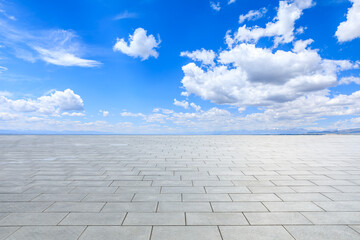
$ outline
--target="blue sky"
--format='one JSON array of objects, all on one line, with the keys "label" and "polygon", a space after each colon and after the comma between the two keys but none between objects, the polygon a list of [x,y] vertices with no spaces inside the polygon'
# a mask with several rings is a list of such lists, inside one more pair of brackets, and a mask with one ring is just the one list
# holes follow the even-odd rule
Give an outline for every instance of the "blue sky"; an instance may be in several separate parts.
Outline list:
[{"label": "blue sky", "polygon": [[0,130],[13,131],[62,132],[151,133],[240,133],[305,130],[310,131],[356,128],[360,127],[360,58],[360,0],[293,0],[275,1],[225,0],[167,1],[163,0],[85,1],[8,1],[0,1]]}]

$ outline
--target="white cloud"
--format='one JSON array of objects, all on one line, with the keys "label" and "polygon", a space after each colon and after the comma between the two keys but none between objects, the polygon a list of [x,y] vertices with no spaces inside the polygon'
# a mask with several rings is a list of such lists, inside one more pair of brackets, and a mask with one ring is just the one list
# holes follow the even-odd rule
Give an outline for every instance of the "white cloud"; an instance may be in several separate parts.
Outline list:
[{"label": "white cloud", "polygon": [[186,109],[188,109],[189,105],[189,103],[187,101],[183,100],[184,101],[179,101],[175,99],[174,98],[174,103],[172,103],[176,106],[182,107]]},{"label": "white cloud", "polygon": [[216,54],[213,52],[215,51],[202,49],[201,50],[197,50],[192,52],[187,51],[183,52],[181,52],[180,56],[186,56],[190,58],[195,61],[198,61],[205,65],[215,65],[214,58],[215,60]]},{"label": "white cloud", "polygon": [[127,112],[123,112],[119,114],[124,117],[145,117],[145,115],[141,113],[135,113]]},{"label": "white cloud", "polygon": [[120,20],[124,19],[137,18],[138,16],[137,14],[132,12],[125,11],[117,15],[112,19],[115,20]]},{"label": "white cloud", "polygon": [[240,24],[247,20],[248,21],[253,21],[259,19],[264,16],[264,15],[267,11],[268,10],[264,7],[258,10],[250,10],[247,14],[239,16],[239,22]]},{"label": "white cloud", "polygon": [[99,110],[100,114],[101,112],[104,118],[105,117],[109,116],[109,111],[103,110]]},{"label": "white cloud", "polygon": [[201,106],[197,105],[196,104],[192,102],[191,104],[190,102],[190,106],[196,110],[197,112],[201,110]]},{"label": "white cloud", "polygon": [[161,41],[160,40],[156,40],[156,38],[152,35],[147,36],[147,31],[142,28],[138,28],[134,31],[134,35],[129,35],[129,43],[124,40],[124,38],[120,39],[117,39],[117,41],[113,48],[114,51],[119,51],[127,55],[135,58],[139,57],[143,60],[145,60],[152,56],[152,57],[157,58],[159,54],[156,50],[156,48],[158,48]]},{"label": "white cloud", "polygon": [[65,116],[77,117],[81,117],[85,116],[85,114],[81,112],[63,112],[62,115]]},{"label": "white cloud", "polygon": [[0,66],[0,73],[1,73],[8,70],[6,67]]},{"label": "white cloud", "polygon": [[83,51],[84,45],[80,43],[77,36],[74,31],[70,30],[57,29],[55,30],[35,30],[31,31],[25,30],[19,27],[14,23],[9,23],[6,21],[0,19],[0,36],[2,37],[2,41],[6,47],[12,50],[16,57],[33,63],[39,60],[41,60],[51,64],[62,66],[94,67],[102,64],[98,61],[85,59],[80,56]]},{"label": "white cloud", "polygon": [[339,84],[340,85],[347,85],[353,82],[354,83],[358,84],[359,86],[360,84],[360,77],[357,77],[351,76],[349,77],[344,77],[340,79]]},{"label": "white cloud", "polygon": [[299,40],[295,42],[294,43],[293,52],[298,53],[305,50],[308,46],[309,45],[312,43],[313,43],[313,39],[309,39],[305,40]]},{"label": "white cloud", "polygon": [[338,39],[339,42],[343,42],[350,41],[356,38],[360,38],[360,0],[350,0],[353,4],[351,8],[348,9],[347,17],[346,21],[340,23],[335,34],[335,35]]},{"label": "white cloud", "polygon": [[229,4],[235,3],[237,1],[235,0],[229,0],[228,3]]},{"label": "white cloud", "polygon": [[70,89],[67,89],[63,91],[58,91],[54,90],[48,95],[42,96],[36,99],[22,99],[14,100],[10,99],[5,96],[0,96],[0,111],[5,112],[14,113],[30,113],[52,115],[59,115],[59,113],[66,111],[79,111],[83,110],[83,101],[80,96],[76,94]]},{"label": "white cloud", "polygon": [[187,97],[190,96],[190,93],[189,93],[185,91],[183,91],[182,93],[181,91],[181,96]]},{"label": "white cloud", "polygon": [[288,43],[294,40],[294,29],[295,21],[299,19],[302,14],[303,10],[313,6],[312,0],[295,0],[293,1],[287,0],[283,1],[280,1],[278,10],[277,15],[272,22],[267,23],[265,29],[258,26],[249,28],[246,25],[239,27],[233,38],[232,39],[228,33],[226,37],[226,41],[230,47],[233,43],[243,42],[257,42],[260,38],[265,37],[274,37],[274,42],[275,46],[281,43]]},{"label": "white cloud", "polygon": [[100,65],[100,62],[94,60],[90,60],[84,59],[77,57],[73,54],[62,50],[51,50],[45,49],[38,47],[33,48],[39,53],[39,57],[44,61],[55,65],[64,66],[69,66],[90,67],[95,67]]},{"label": "white cloud", "polygon": [[191,93],[218,104],[227,104],[239,106],[262,105],[267,105],[277,102],[284,102],[293,100],[310,92],[317,91],[336,85],[337,75],[339,71],[356,67],[356,65],[346,61],[335,61],[322,59],[316,50],[304,49],[299,53],[288,51],[278,50],[274,52],[270,49],[256,47],[252,44],[242,43],[229,50],[221,51],[218,58],[218,65],[211,68],[200,68],[194,62],[183,66],[184,77],[182,83],[187,92]]},{"label": "white cloud", "polygon": [[216,3],[212,1],[210,1],[210,6],[213,10],[218,11],[222,10],[221,9],[220,4],[220,2],[216,2]]}]

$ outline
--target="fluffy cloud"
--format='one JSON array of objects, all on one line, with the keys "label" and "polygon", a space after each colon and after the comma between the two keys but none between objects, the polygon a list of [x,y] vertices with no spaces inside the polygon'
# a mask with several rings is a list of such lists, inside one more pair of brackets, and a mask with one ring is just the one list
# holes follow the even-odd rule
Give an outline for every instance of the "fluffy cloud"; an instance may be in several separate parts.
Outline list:
[{"label": "fluffy cloud", "polygon": [[229,4],[235,3],[237,1],[235,0],[229,0],[228,3]]},{"label": "fluffy cloud", "polygon": [[129,43],[124,40],[124,38],[120,39],[117,39],[117,41],[113,48],[114,51],[119,51],[127,55],[135,58],[139,57],[143,60],[145,60],[152,56],[152,57],[157,58],[159,54],[155,49],[159,47],[160,41],[161,43],[160,39],[156,40],[156,38],[152,35],[147,36],[147,31],[142,28],[138,28],[135,30],[133,35],[129,35]]},{"label": "fluffy cloud", "polygon": [[201,50],[197,50],[192,52],[184,51],[186,52],[181,52],[180,56],[185,56],[190,58],[195,61],[198,61],[205,65],[211,65],[211,66],[215,65],[214,58],[215,60],[216,54],[213,52],[215,51],[202,49]]},{"label": "fluffy cloud", "polygon": [[258,19],[264,16],[264,15],[267,11],[268,10],[264,7],[258,10],[250,10],[247,14],[239,16],[239,22],[240,24],[247,20],[248,21],[253,21]]},{"label": "fluffy cloud", "polygon": [[[14,100],[10,99],[5,96],[0,96],[0,111],[4,112],[13,113],[33,113],[43,115],[59,115],[59,113],[67,111],[79,111],[83,110],[83,101],[80,96],[76,94],[70,89],[67,89],[63,91],[58,91],[54,90],[48,95],[42,96],[36,99],[22,99]],[[63,115],[71,116],[71,113],[67,113]]]},{"label": "fluffy cloud", "polygon": [[241,43],[233,48],[221,51],[218,60],[219,64],[215,67],[211,68],[202,68],[193,63],[183,66],[184,77],[182,83],[187,92],[194,94],[218,104],[227,104],[239,106],[259,105],[268,105],[273,103],[290,101],[304,95],[309,92],[318,91],[336,85],[337,81],[337,72],[355,67],[357,66],[348,61],[335,61],[322,59],[316,50],[306,49],[296,52],[278,50],[274,52],[269,49],[256,47],[254,44]]},{"label": "fluffy cloud", "polygon": [[197,105],[194,103],[190,103],[190,106],[196,110],[197,112],[201,110],[201,106]]},{"label": "fluffy cloud", "polygon": [[258,26],[249,28],[246,25],[239,27],[233,38],[227,35],[227,42],[230,47],[233,43],[244,42],[257,42],[260,38],[265,37],[274,37],[274,42],[275,46],[281,43],[288,43],[294,40],[294,29],[295,21],[299,19],[302,14],[303,10],[313,6],[312,0],[297,0],[291,1],[287,0],[285,1],[280,1],[278,10],[277,15],[272,22],[267,23],[265,29]]},{"label": "fluffy cloud", "polygon": [[339,43],[340,42],[350,41],[356,38],[360,37],[360,0],[350,0],[353,4],[351,8],[348,9],[347,18],[347,20],[343,22],[339,25],[335,34],[335,35],[338,39]]},{"label": "fluffy cloud", "polygon": [[179,101],[175,99],[174,98],[174,103],[172,103],[176,106],[182,107],[186,109],[188,109],[189,105],[189,103],[187,101],[183,100],[184,101]]},{"label": "fluffy cloud", "polygon": [[346,85],[352,83],[352,82],[357,84],[360,85],[360,77],[357,77],[351,76],[349,77],[344,77],[340,79],[339,83],[340,85],[342,84]]}]

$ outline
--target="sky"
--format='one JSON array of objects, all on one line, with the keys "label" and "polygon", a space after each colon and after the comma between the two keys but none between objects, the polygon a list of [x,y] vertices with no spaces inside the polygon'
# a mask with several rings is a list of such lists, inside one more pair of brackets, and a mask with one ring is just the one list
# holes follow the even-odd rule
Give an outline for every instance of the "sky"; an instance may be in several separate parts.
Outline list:
[{"label": "sky", "polygon": [[248,133],[319,131],[360,128],[360,0],[195,0],[109,0],[105,1],[95,0],[49,1],[41,0],[0,0],[0,132],[12,133],[21,132],[60,133],[175,134]]}]

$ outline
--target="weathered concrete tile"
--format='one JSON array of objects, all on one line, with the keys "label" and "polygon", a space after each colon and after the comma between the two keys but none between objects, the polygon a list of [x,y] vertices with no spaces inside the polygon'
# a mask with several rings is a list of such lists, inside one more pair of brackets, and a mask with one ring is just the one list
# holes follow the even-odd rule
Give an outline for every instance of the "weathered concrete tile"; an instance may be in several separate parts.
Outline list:
[{"label": "weathered concrete tile", "polygon": [[53,202],[1,202],[0,205],[0,212],[7,213],[19,213],[32,212],[36,213],[37,212],[41,212],[48,208],[49,206],[53,204]]},{"label": "weathered concrete tile", "polygon": [[52,240],[77,240],[80,235],[84,231],[85,227],[81,226],[26,226],[22,227],[5,240],[37,240],[41,239]]},{"label": "weathered concrete tile", "polygon": [[134,198],[133,200],[134,202],[139,201],[149,202],[156,201],[181,201],[181,194],[154,194],[140,193],[136,193]]},{"label": "weathered concrete tile", "polygon": [[207,202],[214,201],[231,201],[231,199],[229,195],[227,194],[183,194],[183,201],[203,201]]},{"label": "weathered concrete tile", "polygon": [[239,240],[237,239],[246,240],[255,240],[253,239],[260,240],[295,240],[282,226],[220,226],[220,230],[223,238],[223,240]]},{"label": "weathered concrete tile", "polygon": [[128,201],[126,202],[131,201],[134,195],[133,193],[124,193],[122,194],[89,194],[81,201],[90,202],[111,202]]},{"label": "weathered concrete tile", "polygon": [[206,202],[159,202],[158,211],[159,212],[212,212],[211,208],[210,203]]},{"label": "weathered concrete tile", "polygon": [[157,202],[123,202],[121,203],[106,203],[101,212],[149,212],[156,212]]},{"label": "weathered concrete tile", "polygon": [[184,213],[128,213],[123,224],[124,225],[185,225],[185,217]]},{"label": "weathered concrete tile", "polygon": [[324,211],[312,202],[264,202],[263,204],[272,212],[290,212],[309,211]]},{"label": "weathered concrete tile", "polygon": [[247,221],[242,213],[186,213],[186,224],[189,225],[248,225]]},{"label": "weathered concrete tile", "polygon": [[265,212],[269,211],[264,207],[264,205],[259,202],[212,202],[211,204],[214,211],[215,212]]},{"label": "weathered concrete tile", "polygon": [[59,225],[121,225],[125,216],[125,213],[70,213],[63,219]]},{"label": "weathered concrete tile", "polygon": [[20,228],[18,227],[0,227],[0,239],[5,239],[17,230]]},{"label": "weathered concrete tile", "polygon": [[154,226],[151,240],[167,240],[171,239],[172,240],[222,240],[219,232],[217,226]]},{"label": "weathered concrete tile", "polygon": [[46,208],[46,212],[99,212],[105,204],[105,202],[59,202],[55,202],[52,206],[47,209]]},{"label": "weathered concrete tile", "polygon": [[296,240],[353,240],[360,239],[360,234],[356,232],[352,229],[346,226],[286,226],[286,229],[294,236]]},{"label": "weathered concrete tile", "polygon": [[39,195],[31,201],[80,201],[87,195],[85,194],[41,194]]},{"label": "weathered concrete tile", "polygon": [[231,199],[234,201],[272,201],[281,201],[281,199],[279,197],[272,193],[258,194],[252,193],[254,194],[230,194]]},{"label": "weathered concrete tile", "polygon": [[16,226],[35,225],[56,225],[68,214],[66,213],[11,213],[6,217],[0,220],[0,225],[3,226]]},{"label": "weathered concrete tile", "polygon": [[91,240],[108,239],[135,240],[147,240],[150,238],[151,228],[150,226],[89,226],[82,235],[81,234],[80,240]]},{"label": "weathered concrete tile", "polygon": [[316,224],[360,224],[360,212],[303,212],[302,214],[313,223]]},{"label": "weathered concrete tile", "polygon": [[247,219],[250,223],[252,225],[281,225],[288,224],[286,225],[301,224],[311,224],[311,222],[304,217],[304,216],[299,213],[295,212],[284,212],[280,213],[276,212],[272,212],[268,213],[244,213]]}]

